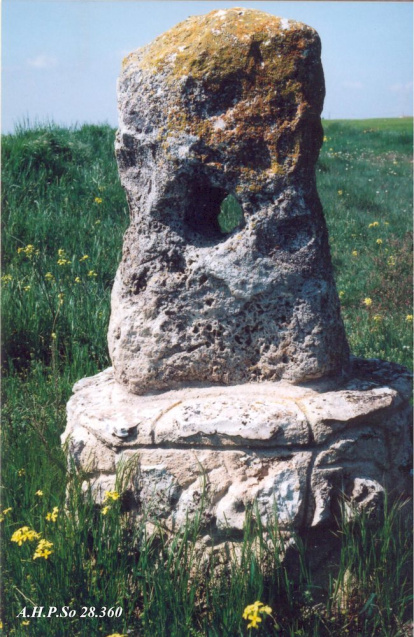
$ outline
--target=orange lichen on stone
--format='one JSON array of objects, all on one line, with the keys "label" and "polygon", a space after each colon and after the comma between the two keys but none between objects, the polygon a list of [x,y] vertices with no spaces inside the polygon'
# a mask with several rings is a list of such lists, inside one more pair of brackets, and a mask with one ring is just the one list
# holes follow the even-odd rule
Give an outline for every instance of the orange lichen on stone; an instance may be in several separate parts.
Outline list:
[{"label": "orange lichen on stone", "polygon": [[184,133],[194,135],[203,140],[210,150],[209,162],[221,162],[220,151],[225,148],[227,156],[233,156],[236,163],[254,171],[261,183],[275,175],[289,174],[301,165],[315,162],[322,140],[322,130],[319,119],[324,95],[323,71],[320,62],[320,42],[315,30],[301,23],[272,16],[263,12],[249,9],[233,8],[226,10],[216,10],[204,16],[191,17],[157,38],[149,45],[131,54],[124,60],[124,78],[136,71],[158,75],[169,88],[170,103],[164,136],[167,141],[170,133]]}]

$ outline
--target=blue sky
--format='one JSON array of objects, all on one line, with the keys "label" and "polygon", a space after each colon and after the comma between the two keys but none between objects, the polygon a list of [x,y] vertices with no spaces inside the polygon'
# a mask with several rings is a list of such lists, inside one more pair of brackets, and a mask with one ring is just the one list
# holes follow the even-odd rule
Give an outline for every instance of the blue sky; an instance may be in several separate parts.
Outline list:
[{"label": "blue sky", "polygon": [[322,55],[327,91],[323,116],[330,119],[344,118],[396,117],[413,114],[413,53],[412,4],[408,2],[308,2],[212,1],[154,0],[150,2],[129,0],[3,0],[2,13],[2,132],[12,132],[14,125],[24,120],[44,122],[48,120],[64,125],[107,122],[113,126],[117,126],[116,83],[123,57],[189,16],[206,13],[214,9],[235,6],[254,8],[282,17],[295,19],[316,28],[322,39]]}]

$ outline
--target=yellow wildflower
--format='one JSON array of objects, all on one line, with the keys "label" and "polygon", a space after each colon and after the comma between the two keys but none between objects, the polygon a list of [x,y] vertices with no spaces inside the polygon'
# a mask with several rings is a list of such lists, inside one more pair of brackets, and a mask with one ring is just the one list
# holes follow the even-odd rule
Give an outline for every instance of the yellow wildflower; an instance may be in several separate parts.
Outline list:
[{"label": "yellow wildflower", "polygon": [[353,250],[352,252],[352,256],[356,257],[358,256],[358,252],[357,250]]},{"label": "yellow wildflower", "polygon": [[370,228],[379,226],[379,222],[377,221],[371,223],[367,226]]},{"label": "yellow wildflower", "polygon": [[11,541],[16,543],[20,546],[27,541],[32,541],[40,538],[40,534],[31,529],[27,525],[16,530],[11,537]]},{"label": "yellow wildflower", "polygon": [[93,270],[91,270],[89,271],[87,276],[92,277],[96,277],[97,275],[97,273]]},{"label": "yellow wildflower", "polygon": [[120,498],[120,494],[116,491],[105,491],[104,498],[104,502],[106,502],[110,500],[116,501],[117,500]]},{"label": "yellow wildflower", "polygon": [[53,552],[54,551],[50,550],[53,546],[53,543],[44,539],[43,539],[39,542],[33,557],[33,559],[41,558],[48,559],[48,558]]},{"label": "yellow wildflower", "polygon": [[75,283],[81,283],[81,281],[80,277],[76,277],[75,279]]},{"label": "yellow wildflower", "polygon": [[22,626],[26,626],[30,625],[30,621],[22,621]]},{"label": "yellow wildflower", "polygon": [[373,320],[376,322],[381,322],[383,317],[382,316],[377,314],[373,316]]},{"label": "yellow wildflower", "polygon": [[64,294],[65,293],[61,292],[58,294],[59,304],[60,305],[62,305],[64,302]]},{"label": "yellow wildflower", "polygon": [[323,137],[323,142],[327,142],[328,141],[328,137],[326,136]]},{"label": "yellow wildflower", "polygon": [[385,221],[384,222],[383,221],[384,225],[389,225],[389,222]]},{"label": "yellow wildflower", "polygon": [[23,287],[23,290],[27,292],[28,291],[32,288],[31,287],[30,285],[27,285]]},{"label": "yellow wildflower", "polygon": [[394,266],[396,265],[396,261],[395,257],[391,255],[391,256],[388,257],[387,262],[388,266]]},{"label": "yellow wildflower", "polygon": [[57,336],[55,332],[52,332],[51,335],[52,340],[56,340]]},{"label": "yellow wildflower", "polygon": [[377,244],[380,245],[384,242],[383,241],[381,238],[378,238],[376,241]]},{"label": "yellow wildflower", "polygon": [[406,321],[408,322],[412,322],[413,320],[413,315],[409,314],[406,317]]},{"label": "yellow wildflower", "polygon": [[345,292],[342,290],[340,291],[339,292],[339,298],[343,298],[345,296]]},{"label": "yellow wildflower", "polygon": [[61,258],[57,260],[57,264],[60,266],[62,266],[67,265],[71,263],[71,261],[65,258]]},{"label": "yellow wildflower", "polygon": [[21,254],[19,253],[24,252],[30,259],[33,255],[34,254],[39,254],[39,250],[35,250],[34,246],[32,244],[28,244],[27,246],[23,248],[21,247],[17,249],[18,254]]},{"label": "yellow wildflower", "polygon": [[342,196],[343,192],[342,190],[338,190],[338,195],[341,196]]},{"label": "yellow wildflower", "polygon": [[128,637],[124,634],[114,633],[113,634],[106,636],[109,637]]},{"label": "yellow wildflower", "polygon": [[372,305],[372,299],[368,297],[365,297],[363,302],[365,306],[369,307],[370,306]]},{"label": "yellow wildflower", "polygon": [[88,255],[84,255],[78,260],[81,262],[86,260],[90,257]]},{"label": "yellow wildflower", "polygon": [[52,513],[48,512],[45,518],[47,521],[51,521],[55,523],[57,519],[59,510],[58,507],[54,507]]},{"label": "yellow wildflower", "polygon": [[34,494],[40,497],[42,497],[44,495],[42,490],[39,490]]},{"label": "yellow wildflower", "polygon": [[12,281],[13,279],[13,277],[9,274],[5,275],[4,274],[1,278],[1,281],[6,285]]},{"label": "yellow wildflower", "polygon": [[104,506],[106,507],[103,507],[101,513],[102,511],[102,515],[106,515],[110,509],[112,507],[108,506]]},{"label": "yellow wildflower", "polygon": [[6,515],[11,511],[12,511],[12,507],[9,507],[3,510],[3,514]]},{"label": "yellow wildflower", "polygon": [[101,220],[99,219],[95,221],[95,225],[97,225],[101,223]]},{"label": "yellow wildflower", "polygon": [[26,474],[24,473],[26,473],[24,468],[23,468],[19,470],[18,471],[18,476],[20,477],[24,475]]},{"label": "yellow wildflower", "polygon": [[49,281],[54,280],[54,277],[52,273],[51,272],[47,272],[45,275],[45,279]]},{"label": "yellow wildflower", "polygon": [[94,203],[101,204],[103,200],[101,200],[103,199],[99,197],[95,197],[94,201],[96,202]]},{"label": "yellow wildflower", "polygon": [[65,256],[65,250],[63,249],[58,249],[58,256],[63,257]]},{"label": "yellow wildflower", "polygon": [[253,604],[248,606],[244,609],[243,616],[244,619],[250,622],[247,626],[247,628],[257,628],[259,623],[262,622],[262,618],[260,617],[259,613],[271,614],[272,610],[269,606],[265,606],[261,601],[257,601]]}]

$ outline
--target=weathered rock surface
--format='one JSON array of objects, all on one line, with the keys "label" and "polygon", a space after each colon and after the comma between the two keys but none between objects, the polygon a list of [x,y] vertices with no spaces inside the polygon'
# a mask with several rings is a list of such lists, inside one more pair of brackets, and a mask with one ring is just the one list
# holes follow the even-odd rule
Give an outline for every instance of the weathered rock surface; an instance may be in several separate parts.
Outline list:
[{"label": "weathered rock surface", "polygon": [[[201,382],[228,384],[275,380],[303,381],[341,373],[348,363],[348,351],[333,278],[325,224],[315,185],[314,167],[322,141],[321,112],[325,93],[318,34],[308,26],[253,10],[232,8],[188,19],[126,58],[119,85],[120,124],[115,145],[121,180],[129,201],[131,224],[124,238],[123,256],[114,284],[108,342],[116,380],[138,395]],[[233,206],[233,220],[230,226],[223,222],[223,206]]]},{"label": "weathered rock surface", "polygon": [[402,366],[375,360],[365,361],[354,359],[351,378],[335,389],[330,382],[315,381],[304,386],[295,386],[282,381],[222,387],[208,385],[143,396],[132,395],[116,382],[111,368],[94,377],[78,382],[68,406],[68,425],[62,438],[77,466],[89,474],[97,503],[101,503],[105,491],[114,489],[117,467],[128,459],[136,458],[136,466],[123,493],[127,508],[174,530],[203,507],[203,532],[218,541],[225,534],[237,539],[243,528],[246,510],[255,505],[264,524],[273,519],[275,507],[282,526],[300,529],[333,525],[339,497],[344,494],[358,507],[379,511],[387,488],[392,496],[402,496],[410,490],[411,377]]}]

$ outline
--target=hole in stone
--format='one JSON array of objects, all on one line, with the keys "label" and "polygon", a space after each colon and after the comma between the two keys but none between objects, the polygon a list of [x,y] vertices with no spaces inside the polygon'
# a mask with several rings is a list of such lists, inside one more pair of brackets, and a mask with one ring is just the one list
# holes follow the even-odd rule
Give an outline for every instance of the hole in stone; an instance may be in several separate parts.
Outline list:
[{"label": "hole in stone", "polygon": [[239,203],[234,195],[230,194],[221,202],[220,211],[218,218],[217,217],[220,230],[223,234],[228,234],[241,225],[244,219],[243,211]]},{"label": "hole in stone", "polygon": [[189,204],[184,215],[184,220],[188,228],[199,235],[209,240],[216,240],[229,233],[242,224],[244,217],[242,208],[234,195],[226,193],[224,189],[216,186],[212,186],[208,179],[204,177],[197,176],[193,183],[188,188],[187,195]]},{"label": "hole in stone", "polygon": [[209,307],[213,305],[214,299],[209,299],[211,298],[207,299],[206,298],[205,302],[208,307],[209,305]]},{"label": "hole in stone", "polygon": [[197,181],[193,182],[190,187],[188,194],[190,205],[187,210],[184,218],[187,225],[192,231],[209,239],[213,239],[221,234],[218,218],[220,211],[220,206],[227,193],[223,189],[213,186],[205,179],[198,177]]}]

